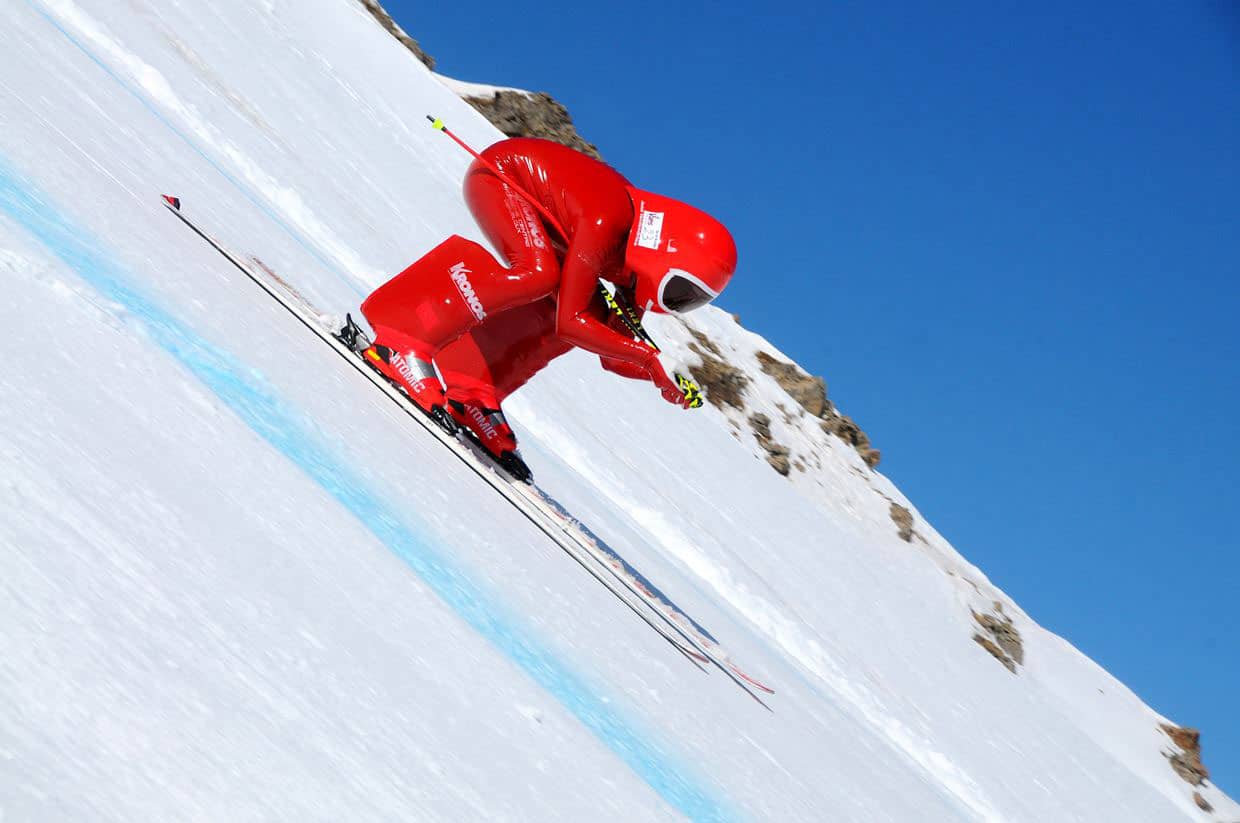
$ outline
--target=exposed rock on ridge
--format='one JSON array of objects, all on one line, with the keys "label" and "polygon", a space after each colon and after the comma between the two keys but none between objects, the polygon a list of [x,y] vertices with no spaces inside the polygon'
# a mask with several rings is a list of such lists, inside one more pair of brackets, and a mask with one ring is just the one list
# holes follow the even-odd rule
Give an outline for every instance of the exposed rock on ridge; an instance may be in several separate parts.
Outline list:
[{"label": "exposed rock on ridge", "polygon": [[881,452],[873,448],[867,435],[848,417],[838,412],[827,396],[825,380],[819,376],[811,376],[802,371],[796,364],[779,360],[764,352],[759,352],[755,355],[763,371],[769,375],[810,415],[822,420],[821,426],[824,431],[840,438],[853,447],[869,467],[875,468],[881,460]]},{"label": "exposed rock on ridge", "polygon": [[756,357],[764,372],[772,376],[781,387],[806,411],[813,416],[821,418],[829,407],[826,395],[826,384],[822,377],[806,375],[793,363],[780,361],[765,352],[757,352]]},{"label": "exposed rock on ridge", "polygon": [[984,648],[1010,671],[1015,674],[1018,666],[1024,663],[1023,642],[1019,632],[1015,627],[1010,617],[1003,613],[1002,603],[994,602],[995,613],[991,614],[972,612],[974,619],[986,633],[975,633],[972,639]]},{"label": "exposed rock on ridge", "polygon": [[703,390],[706,400],[721,410],[726,405],[738,410],[745,410],[743,394],[750,381],[741,370],[725,360],[722,351],[707,337],[691,327],[687,327],[697,342],[690,343],[688,349],[700,357],[700,364],[689,366],[690,376]]},{"label": "exposed rock on ridge", "polygon": [[1173,770],[1184,780],[1194,786],[1199,786],[1209,779],[1209,772],[1201,760],[1200,731],[1194,728],[1180,727],[1168,724],[1159,724],[1161,728],[1180,751],[1170,753],[1166,755]]},{"label": "exposed rock on ridge", "polygon": [[361,5],[370,13],[379,24],[403,45],[421,62],[432,70],[435,64],[434,58],[427,54],[414,39],[403,30],[377,0],[357,0]]},{"label": "exposed rock on ridge", "polygon": [[898,537],[906,542],[911,542],[916,533],[914,529],[914,519],[910,509],[894,501],[890,501],[889,514],[892,520],[896,524]]},{"label": "exposed rock on ridge", "polygon": [[791,467],[788,448],[774,441],[770,431],[770,419],[767,415],[760,413],[755,413],[748,418],[758,443],[768,452],[767,462],[781,475],[788,475]]},{"label": "exposed rock on ridge", "polygon": [[[874,468],[879,462],[880,452],[872,447],[868,438],[850,418],[838,412],[826,395],[826,383],[822,377],[808,375],[793,363],[780,360],[760,349],[754,356],[761,371],[770,376],[779,388],[813,419],[825,434],[836,436],[855,449],[867,466]],[[704,334],[685,321],[684,326],[693,339],[687,348],[701,360],[698,364],[688,366],[689,374],[703,389],[706,400],[722,411],[727,407],[743,412],[748,411],[744,395],[751,382],[744,365],[739,366],[728,361],[720,348]],[[754,412],[746,418],[757,441],[767,453],[767,460],[780,474],[787,475],[792,465],[804,472],[804,462],[794,460],[788,448],[774,440],[770,430],[770,417],[764,413]],[[786,422],[794,416],[783,405],[776,403],[777,408],[783,412]]]},{"label": "exposed rock on ridge", "polygon": [[464,96],[464,100],[469,103],[508,137],[538,137],[561,143],[598,159],[602,159],[596,147],[584,139],[578,132],[566,108],[546,92],[526,93],[510,90],[497,90],[490,96]]}]

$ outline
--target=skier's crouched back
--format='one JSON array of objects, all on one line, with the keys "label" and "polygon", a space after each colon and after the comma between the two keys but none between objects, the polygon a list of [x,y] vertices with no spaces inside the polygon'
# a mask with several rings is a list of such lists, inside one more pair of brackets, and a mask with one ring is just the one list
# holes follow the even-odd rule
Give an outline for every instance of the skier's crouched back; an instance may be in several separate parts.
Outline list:
[{"label": "skier's crouched back", "polygon": [[[642,336],[640,321],[644,311],[684,313],[712,301],[730,280],[736,265],[736,248],[728,229],[706,213],[676,200],[636,189],[614,169],[577,151],[547,140],[517,137],[491,145],[468,169],[464,183],[464,198],[480,227],[508,265],[502,265],[480,244],[454,234],[366,298],[361,309],[376,335],[367,359],[395,382],[429,415],[450,415],[496,457],[516,457],[516,440],[501,411],[502,400],[553,359],[576,346],[598,355],[606,369],[627,377],[652,381],[666,401],[686,407],[691,401],[661,363],[657,349]],[[599,288],[601,279],[616,285],[614,298]]]}]

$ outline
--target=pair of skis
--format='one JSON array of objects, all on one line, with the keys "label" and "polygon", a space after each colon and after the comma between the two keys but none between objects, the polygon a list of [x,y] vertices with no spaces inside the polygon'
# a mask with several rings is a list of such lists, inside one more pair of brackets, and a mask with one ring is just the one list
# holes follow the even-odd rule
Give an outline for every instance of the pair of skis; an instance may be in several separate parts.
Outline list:
[{"label": "pair of skis", "polygon": [[738,668],[704,630],[666,600],[656,595],[646,581],[566,513],[560,505],[536,487],[514,480],[472,441],[457,439],[438,426],[336,336],[336,330],[324,328],[321,314],[296,289],[265,266],[251,266],[239,259],[182,212],[179,198],[164,195],[164,204],[176,217],[226,259],[403,410],[430,435],[450,451],[686,659],[703,672],[708,666],[718,669],[761,706],[770,709],[757,692],[773,694],[773,690]]}]

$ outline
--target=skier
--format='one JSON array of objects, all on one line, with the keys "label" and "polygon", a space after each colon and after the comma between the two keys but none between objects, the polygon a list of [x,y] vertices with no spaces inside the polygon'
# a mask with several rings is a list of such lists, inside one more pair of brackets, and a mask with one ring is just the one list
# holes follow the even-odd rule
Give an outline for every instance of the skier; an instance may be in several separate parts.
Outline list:
[{"label": "skier", "polygon": [[[466,427],[492,455],[516,474],[529,474],[516,452],[516,439],[501,410],[502,400],[553,359],[577,346],[599,356],[605,369],[629,378],[650,380],[668,402],[687,407],[686,395],[660,362],[657,349],[639,340],[608,306],[599,282],[606,279],[617,287],[616,299],[638,319],[643,312],[686,312],[712,301],[729,281],[736,266],[736,249],[729,231],[715,219],[688,204],[637,189],[609,166],[561,144],[535,138],[513,138],[492,145],[468,168],[464,183],[465,200],[482,231],[508,262],[504,267],[481,245],[454,234],[368,296],[361,307],[376,336],[362,356],[405,391],[422,410],[447,427],[447,417]],[[447,385],[441,384],[431,363],[437,363]]]}]

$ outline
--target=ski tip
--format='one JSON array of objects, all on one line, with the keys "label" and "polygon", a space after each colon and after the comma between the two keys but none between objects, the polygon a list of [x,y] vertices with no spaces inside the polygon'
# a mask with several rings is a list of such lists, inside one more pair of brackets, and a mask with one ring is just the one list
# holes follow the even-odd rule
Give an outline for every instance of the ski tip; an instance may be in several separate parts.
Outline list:
[{"label": "ski tip", "polygon": [[181,205],[179,197],[169,195],[161,195],[166,204],[172,208],[179,211]]},{"label": "ski tip", "polygon": [[757,680],[735,666],[729,663],[728,666],[732,671],[749,684],[768,694],[775,694],[775,690],[763,683]]}]

